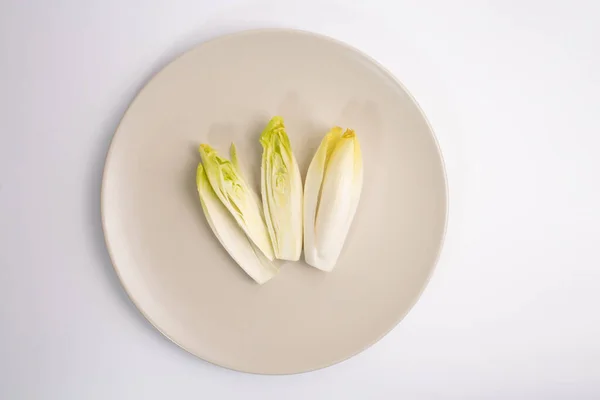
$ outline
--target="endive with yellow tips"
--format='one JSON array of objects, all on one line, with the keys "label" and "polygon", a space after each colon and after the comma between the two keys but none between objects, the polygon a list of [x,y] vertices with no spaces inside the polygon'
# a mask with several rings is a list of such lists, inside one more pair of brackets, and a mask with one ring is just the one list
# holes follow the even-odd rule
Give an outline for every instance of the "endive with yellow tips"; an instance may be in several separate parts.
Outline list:
[{"label": "endive with yellow tips", "polygon": [[260,142],[263,148],[261,171],[261,192],[264,215],[276,259],[298,261],[302,250],[302,215],[303,211],[302,182],[300,171],[281,117],[277,116],[272,118],[264,130],[260,138]]},{"label": "endive with yellow tips", "polygon": [[359,143],[354,131],[349,129],[343,132],[341,127],[334,127],[324,138],[312,160],[307,173],[304,188],[304,249],[306,262],[312,266],[325,271],[331,271],[335,266],[339,257],[356,211],[359,201],[363,183],[363,162]]},{"label": "endive with yellow tips", "polygon": [[218,155],[217,151],[205,144],[201,144],[199,150],[202,161],[202,167],[216,196],[230,213],[246,235],[269,261],[274,259],[274,254],[267,228],[263,219],[260,203],[250,187],[243,177],[239,167],[235,147],[232,148],[235,164],[228,160]]},{"label": "endive with yellow tips", "polygon": [[278,269],[248,237],[225,206],[217,196],[210,183],[203,165],[199,163],[197,170],[196,183],[203,211],[210,227],[221,244],[230,255],[247,274],[258,283],[262,284],[269,280],[277,274]]}]

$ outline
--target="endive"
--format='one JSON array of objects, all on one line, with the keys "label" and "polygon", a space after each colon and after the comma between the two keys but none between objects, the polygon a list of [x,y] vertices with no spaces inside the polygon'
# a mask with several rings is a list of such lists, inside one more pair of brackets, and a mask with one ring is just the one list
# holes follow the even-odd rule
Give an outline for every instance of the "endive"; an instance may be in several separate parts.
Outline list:
[{"label": "endive", "polygon": [[304,245],[305,259],[308,264],[325,271],[330,271],[334,268],[342,249],[349,229],[357,209],[363,182],[363,165],[361,152],[358,140],[354,131],[349,129],[342,133],[342,128],[334,127],[324,138],[311,162],[307,173],[304,190]]},{"label": "endive", "polygon": [[[274,256],[270,238],[261,211],[260,203],[249,186],[243,178],[237,162],[237,157],[233,158],[237,164],[219,156],[215,150],[206,144],[201,144],[199,151],[201,156],[203,168],[206,173],[207,178],[217,197],[224,205],[247,236],[269,260],[273,260]],[[235,154],[234,146],[231,153]]]},{"label": "endive", "polygon": [[276,258],[285,260],[296,261],[300,258],[302,247],[302,182],[299,168],[291,147],[282,118],[277,116],[270,121],[260,137],[260,142],[263,148],[261,171],[261,190],[264,215]]},{"label": "endive", "polygon": [[196,183],[202,207],[209,225],[221,244],[246,273],[258,283],[262,284],[270,279],[277,274],[278,269],[254,244],[246,235],[237,223],[233,217],[217,196],[210,183],[203,165],[199,164],[197,170]]}]

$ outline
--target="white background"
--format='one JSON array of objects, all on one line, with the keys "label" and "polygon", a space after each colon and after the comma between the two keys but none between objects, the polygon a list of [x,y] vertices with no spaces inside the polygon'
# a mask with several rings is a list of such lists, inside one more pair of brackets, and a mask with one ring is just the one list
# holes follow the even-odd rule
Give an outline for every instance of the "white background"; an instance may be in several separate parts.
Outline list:
[{"label": "white background", "polygon": [[[600,202],[600,3],[592,1],[369,1],[369,5],[327,1],[144,1],[126,0],[82,1],[2,0],[0,12],[0,399],[600,399]],[[121,289],[106,252],[100,222],[99,197],[102,168],[109,141],[124,110],[144,83],[170,60],[203,40],[248,27],[296,27],[326,34],[360,48],[385,65],[409,88],[426,112],[438,136],[446,160],[450,187],[450,216],[447,240],[434,277],[418,304],[395,330],[367,351],[332,368],[295,376],[271,377],[230,372],[197,359],[167,341],[143,319]]]}]

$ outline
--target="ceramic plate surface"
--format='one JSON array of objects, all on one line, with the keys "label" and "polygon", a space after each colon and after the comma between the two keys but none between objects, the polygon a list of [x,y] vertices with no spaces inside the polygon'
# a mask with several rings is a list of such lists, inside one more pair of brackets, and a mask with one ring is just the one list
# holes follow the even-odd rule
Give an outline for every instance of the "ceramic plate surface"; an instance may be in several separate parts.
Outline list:
[{"label": "ceramic plate surface", "polygon": [[[424,288],[436,262],[444,235],[447,211],[446,181],[442,159],[431,128],[414,100],[391,75],[363,54],[334,40],[304,32],[285,30],[258,30],[226,36],[201,44],[169,64],[146,85],[128,109],[113,139],[106,162],[102,191],[102,216],[108,250],[123,285],[133,302],[153,325],[179,346],[207,361],[239,371],[270,374],[296,373],[325,367],[348,358],[377,341],[405,316]],[[207,143],[227,154],[229,143],[236,142],[242,162],[252,173],[253,183],[258,190],[261,150],[258,137],[271,116],[282,115],[303,175],[323,136],[334,124],[355,129],[362,145],[365,179],[360,205],[336,269],[328,274],[298,262],[284,265],[279,275],[263,286],[256,285],[231,259],[212,233],[203,214],[195,186],[199,143]]]}]

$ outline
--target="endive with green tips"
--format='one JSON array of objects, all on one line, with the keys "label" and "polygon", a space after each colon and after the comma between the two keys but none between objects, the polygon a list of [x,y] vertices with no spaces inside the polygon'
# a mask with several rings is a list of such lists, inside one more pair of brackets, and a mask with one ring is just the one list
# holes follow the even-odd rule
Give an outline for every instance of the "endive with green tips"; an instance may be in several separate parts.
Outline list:
[{"label": "endive with green tips", "polygon": [[282,117],[277,116],[272,118],[264,130],[260,138],[260,142],[263,148],[261,171],[261,189],[262,201],[265,219],[276,259],[296,261],[300,258],[302,248],[303,200],[302,181],[298,164],[292,150]]},{"label": "endive with green tips", "polygon": [[219,241],[231,256],[250,277],[260,284],[269,280],[278,272],[278,268],[273,264],[274,255],[258,199],[244,179],[241,173],[234,145],[231,150],[233,162],[219,156],[216,151],[209,146],[202,144],[200,148],[202,163],[198,165],[196,183],[203,210],[210,226]]}]

